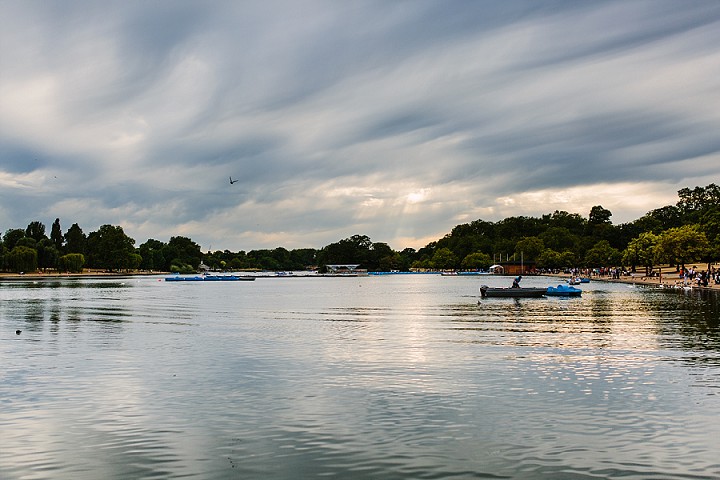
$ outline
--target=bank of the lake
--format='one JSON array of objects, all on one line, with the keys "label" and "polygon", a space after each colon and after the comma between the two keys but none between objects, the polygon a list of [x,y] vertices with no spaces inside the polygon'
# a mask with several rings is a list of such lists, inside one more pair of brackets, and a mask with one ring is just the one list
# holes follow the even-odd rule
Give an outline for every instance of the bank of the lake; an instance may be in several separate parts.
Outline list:
[{"label": "bank of the lake", "polygon": [[[634,272],[627,275],[622,275],[618,278],[614,278],[610,276],[606,275],[599,276],[595,275],[588,277],[593,281],[641,285],[658,287],[663,286],[669,288],[683,286],[683,278],[679,271],[674,267],[661,267],[654,269],[654,275],[645,275],[644,273]],[[711,280],[707,286],[700,286],[693,282],[689,282],[688,286],[697,289],[715,290],[720,291],[720,285]],[[571,277],[572,274],[562,273],[544,275],[551,277],[557,277],[566,280]],[[715,269],[720,268],[720,265],[714,264]]]}]

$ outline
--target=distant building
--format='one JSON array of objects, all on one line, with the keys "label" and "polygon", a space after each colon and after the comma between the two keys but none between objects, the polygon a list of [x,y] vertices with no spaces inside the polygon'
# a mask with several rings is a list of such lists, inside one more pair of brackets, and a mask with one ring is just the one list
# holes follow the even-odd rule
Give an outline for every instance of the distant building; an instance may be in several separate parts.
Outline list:
[{"label": "distant building", "polygon": [[491,269],[494,267],[499,267],[492,273],[496,273],[508,275],[519,275],[530,274],[535,273],[536,267],[536,263],[533,261],[528,261],[524,262],[518,261],[508,261],[506,262],[502,262],[498,265],[494,265]]},{"label": "distant building", "polygon": [[329,274],[336,275],[367,275],[367,269],[359,269],[360,264],[330,264],[326,265]]}]

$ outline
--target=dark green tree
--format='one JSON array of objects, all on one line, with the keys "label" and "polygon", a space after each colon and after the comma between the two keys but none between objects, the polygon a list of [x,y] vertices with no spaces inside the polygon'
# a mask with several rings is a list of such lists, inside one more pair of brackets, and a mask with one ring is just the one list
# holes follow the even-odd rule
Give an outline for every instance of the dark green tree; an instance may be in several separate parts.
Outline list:
[{"label": "dark green tree", "polygon": [[295,249],[290,252],[291,256],[291,260],[293,265],[293,269],[297,270],[306,269],[304,268],[315,266],[316,262],[317,250],[313,248],[304,248],[300,249]]},{"label": "dark green tree", "polygon": [[629,265],[635,272],[635,267],[639,265],[645,267],[645,274],[649,275],[652,270],[655,263],[655,252],[656,246],[660,238],[651,232],[644,232],[637,237],[630,241],[623,254],[622,260],[625,265]]},{"label": "dark green tree", "polygon": [[25,231],[25,236],[32,238],[37,242],[41,241],[42,239],[47,238],[45,234],[45,226],[42,222],[36,221],[32,221],[27,227]]},{"label": "dark green tree", "polygon": [[6,249],[10,251],[14,248],[18,240],[25,237],[25,231],[21,229],[9,229],[4,233],[3,238],[3,243]]},{"label": "dark green tree", "polygon": [[556,210],[553,214],[542,216],[542,222],[549,228],[555,227],[564,228],[575,235],[581,235],[584,231],[587,222],[580,214],[572,214],[565,211],[560,211]]},{"label": "dark green tree", "polygon": [[611,246],[607,240],[601,240],[587,252],[584,259],[584,263],[586,267],[607,267],[620,265],[622,256],[621,257],[621,252]]},{"label": "dark green tree", "polygon": [[431,263],[432,268],[440,270],[451,269],[457,268],[459,263],[458,259],[455,255],[450,249],[446,248],[439,248],[434,254],[432,258]]},{"label": "dark green tree", "polygon": [[60,271],[74,273],[81,273],[85,262],[85,259],[83,255],[78,253],[70,253],[60,257],[58,263],[58,268]]},{"label": "dark green tree", "polygon": [[179,260],[181,263],[189,265],[196,270],[202,260],[203,256],[199,245],[187,237],[181,236],[170,237],[167,247],[175,254],[173,255],[167,255],[163,250],[163,254],[166,259]]},{"label": "dark green tree", "polygon": [[15,245],[18,246],[23,246],[31,248],[36,249],[37,247],[38,242],[33,238],[25,236],[19,239],[18,240]]},{"label": "dark green tree", "polygon": [[393,262],[395,252],[392,249],[387,243],[380,242],[376,242],[371,245],[369,254],[368,263],[365,267],[372,271],[383,270],[380,265],[382,259],[387,259],[386,263],[392,264]]},{"label": "dark green tree", "polygon": [[65,251],[68,253],[75,253],[86,254],[86,247],[87,237],[77,223],[74,223],[68,230],[64,236],[65,242]]},{"label": "dark green tree", "polygon": [[682,216],[679,208],[675,206],[665,206],[651,211],[647,213],[647,216],[656,221],[660,228],[654,233],[659,233],[662,231],[682,225]]},{"label": "dark green tree", "polygon": [[547,247],[538,257],[536,261],[539,268],[548,269],[558,269],[563,267],[561,255],[556,251]]},{"label": "dark green tree", "polygon": [[102,225],[98,231],[92,232],[88,235],[87,242],[88,262],[90,267],[106,269],[110,271],[116,271],[130,268],[133,261],[131,255],[135,254],[134,244],[135,240],[127,236],[121,226],[106,225]]},{"label": "dark green tree", "polygon": [[165,247],[165,243],[154,239],[149,239],[138,247],[138,252],[142,259],[141,268],[145,270],[166,270],[167,266],[166,261],[163,255],[163,248]]},{"label": "dark green tree", "polygon": [[720,207],[720,187],[713,183],[705,187],[696,186],[694,189],[684,188],[678,191],[679,200],[676,205],[685,222],[688,223],[698,223],[703,214],[712,209]]},{"label": "dark green tree", "polygon": [[62,252],[64,241],[59,218],[56,218],[52,225],[50,238],[58,252]]},{"label": "dark green tree", "polygon": [[559,252],[573,249],[578,241],[578,237],[571,232],[567,227],[549,227],[546,231],[539,235],[539,237],[543,242],[546,247]]},{"label": "dark green tree", "polygon": [[38,266],[44,271],[48,269],[56,269],[60,253],[51,239],[45,238],[38,242],[36,249],[38,253]]},{"label": "dark green tree", "polygon": [[318,258],[318,265],[323,266],[330,264],[360,264],[362,267],[367,268],[372,242],[369,237],[362,235],[353,235],[353,236],[328,245],[319,251]]},{"label": "dark green tree", "polygon": [[524,259],[533,260],[537,258],[541,254],[545,248],[544,242],[538,237],[533,236],[531,237],[523,237],[516,243],[514,251],[518,258],[523,257]]},{"label": "dark green tree", "polygon": [[17,273],[28,272],[36,272],[38,268],[37,255],[37,251],[32,248],[24,246],[15,246],[6,256],[6,261],[8,268],[12,271]]},{"label": "dark green tree", "polygon": [[592,225],[611,224],[610,217],[611,219],[612,213],[608,210],[601,206],[592,206],[589,216],[588,223]]},{"label": "dark green tree", "polygon": [[492,262],[492,258],[487,254],[480,252],[476,252],[468,255],[462,260],[461,265],[462,269],[471,270],[479,269],[486,270],[491,266]]}]

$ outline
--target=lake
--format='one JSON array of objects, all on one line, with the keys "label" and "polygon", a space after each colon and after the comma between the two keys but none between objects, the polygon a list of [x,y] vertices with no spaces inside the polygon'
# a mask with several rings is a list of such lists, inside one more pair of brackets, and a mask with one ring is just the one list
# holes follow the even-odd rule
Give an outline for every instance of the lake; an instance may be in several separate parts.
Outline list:
[{"label": "lake", "polygon": [[[253,282],[166,282],[157,277],[0,282],[0,479],[251,478],[274,479],[325,478],[350,479],[720,479],[720,303],[713,292],[680,292],[600,282],[583,285],[581,298],[484,299],[478,304],[480,283],[509,287],[512,277],[443,277],[436,275],[390,275],[342,278],[260,278]],[[556,286],[560,279],[526,277],[523,286]]]}]

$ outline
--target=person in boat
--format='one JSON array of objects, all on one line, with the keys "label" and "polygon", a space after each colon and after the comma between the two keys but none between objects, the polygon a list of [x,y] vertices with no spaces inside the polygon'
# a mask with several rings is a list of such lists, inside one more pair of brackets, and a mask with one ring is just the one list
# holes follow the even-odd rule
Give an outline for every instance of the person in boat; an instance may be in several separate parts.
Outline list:
[{"label": "person in boat", "polygon": [[513,288],[520,288],[520,286],[519,284],[522,278],[522,276],[518,276],[513,280],[512,287]]}]

